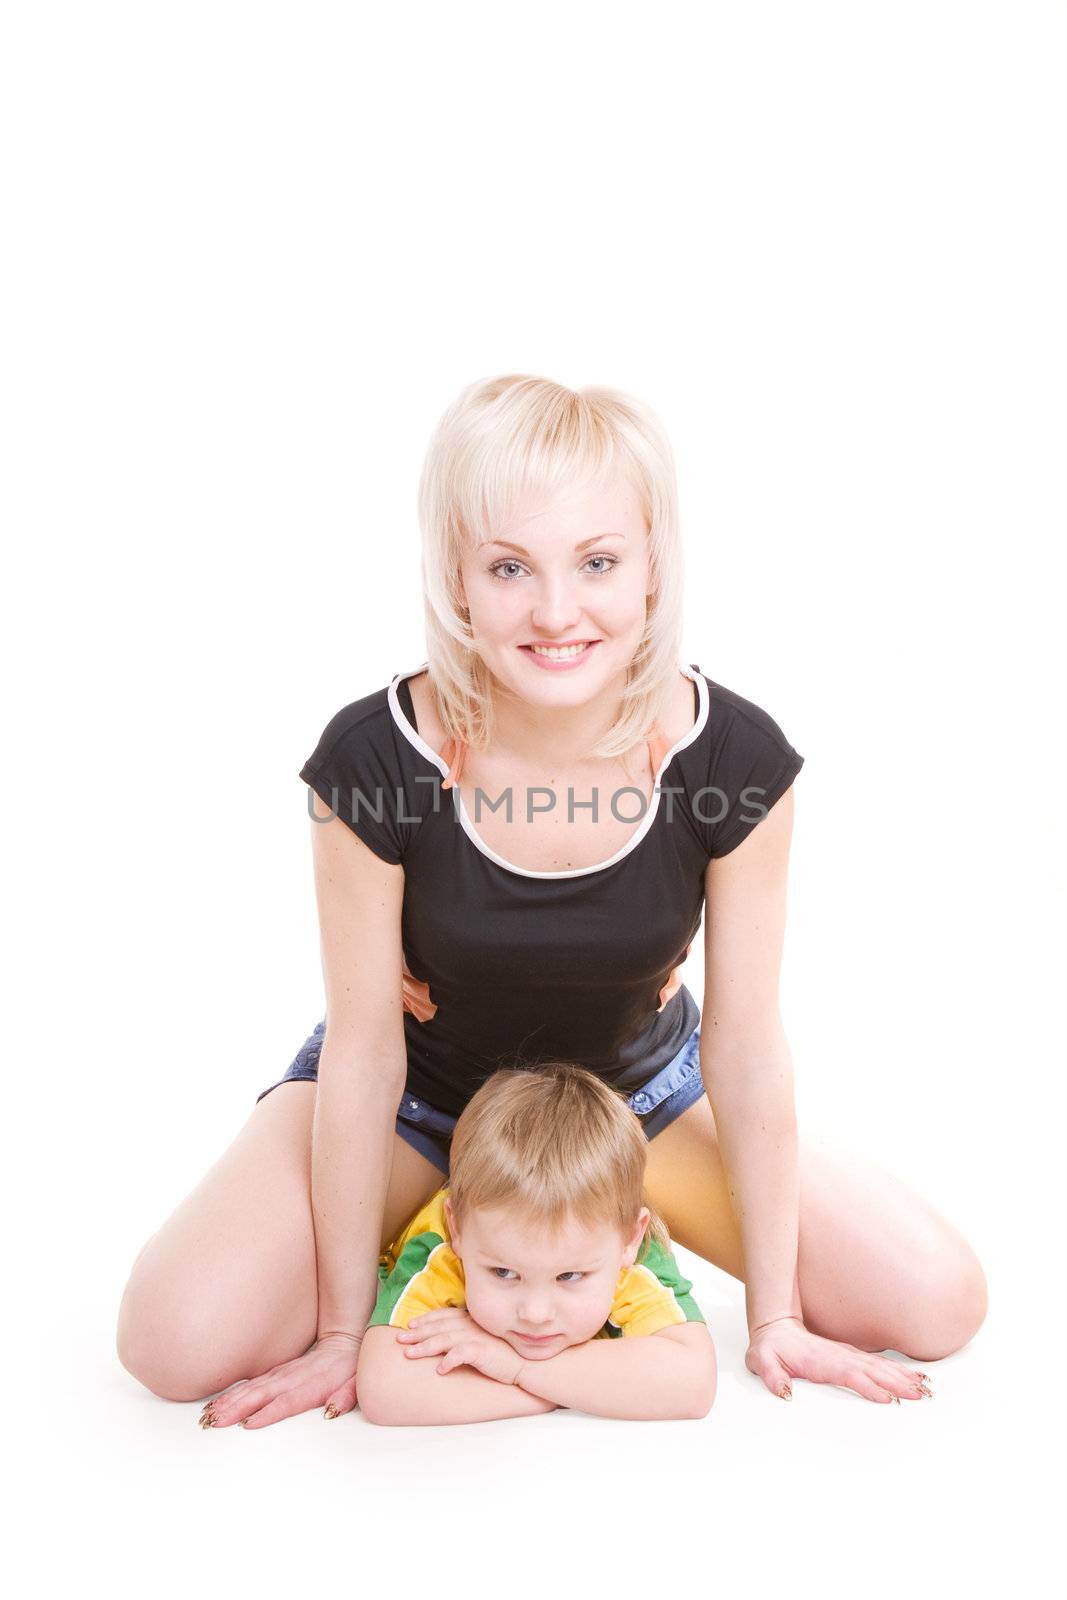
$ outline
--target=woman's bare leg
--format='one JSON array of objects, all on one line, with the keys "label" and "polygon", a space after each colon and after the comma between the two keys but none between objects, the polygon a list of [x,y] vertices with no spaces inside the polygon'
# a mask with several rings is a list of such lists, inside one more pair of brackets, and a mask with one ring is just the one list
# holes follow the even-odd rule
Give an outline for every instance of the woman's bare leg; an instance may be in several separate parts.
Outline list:
[{"label": "woman's bare leg", "polygon": [[[302,1354],[315,1342],[317,1315],[316,1261],[310,1195],[310,1146],[316,1085],[298,1080],[283,1083],[257,1103],[249,1119],[215,1165],[141,1250],[133,1265],[118,1314],[117,1351],[123,1366],[157,1395],[174,1400],[199,1400]],[[383,1224],[383,1247],[445,1179],[439,1170],[397,1135]]]},{"label": "woman's bare leg", "polygon": [[[966,1239],[922,1197],[878,1166],[801,1142],[798,1151],[799,1185],[798,1279],[805,1324],[813,1332],[871,1351],[896,1350],[917,1361],[935,1361],[966,1345],[983,1322],[987,1307],[986,1281],[980,1263]],[[741,1280],[744,1275],[741,1241],[722,1164],[711,1106],[706,1095],[650,1142],[646,1179],[647,1201],[659,1212],[676,1242]]]}]

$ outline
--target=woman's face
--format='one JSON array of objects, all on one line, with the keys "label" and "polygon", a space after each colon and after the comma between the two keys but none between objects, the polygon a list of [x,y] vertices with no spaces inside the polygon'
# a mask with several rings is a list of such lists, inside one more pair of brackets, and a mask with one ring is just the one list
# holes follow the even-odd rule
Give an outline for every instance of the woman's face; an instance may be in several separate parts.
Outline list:
[{"label": "woman's face", "polygon": [[[549,708],[584,705],[622,681],[644,631],[649,587],[648,528],[635,489],[623,476],[547,499],[523,498],[506,524],[493,530],[493,540],[461,560],[462,581],[477,650],[496,680],[523,700]],[[575,644],[582,647],[560,658],[538,653],[533,646],[556,647]]]}]

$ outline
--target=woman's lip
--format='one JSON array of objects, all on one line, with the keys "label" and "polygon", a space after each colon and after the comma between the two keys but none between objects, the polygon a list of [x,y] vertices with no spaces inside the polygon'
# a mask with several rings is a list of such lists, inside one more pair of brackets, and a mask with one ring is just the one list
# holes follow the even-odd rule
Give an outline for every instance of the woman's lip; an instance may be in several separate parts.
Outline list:
[{"label": "woman's lip", "polygon": [[[518,647],[525,653],[542,669],[556,672],[575,669],[586,660],[599,640],[584,641],[586,647],[575,655],[554,658],[538,654],[530,644]],[[566,646],[548,647],[549,648],[567,648]]]}]

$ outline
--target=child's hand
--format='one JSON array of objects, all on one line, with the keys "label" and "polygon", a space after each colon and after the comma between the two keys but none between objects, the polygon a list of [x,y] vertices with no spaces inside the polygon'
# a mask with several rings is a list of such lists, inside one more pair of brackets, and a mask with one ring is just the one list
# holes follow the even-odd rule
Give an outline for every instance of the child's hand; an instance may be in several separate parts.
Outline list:
[{"label": "child's hand", "polygon": [[488,1333],[475,1322],[465,1308],[445,1308],[420,1314],[410,1319],[408,1330],[398,1330],[397,1338],[404,1346],[406,1355],[413,1358],[434,1355],[443,1355],[436,1369],[441,1374],[466,1364],[501,1383],[513,1385],[526,1361],[506,1341]]}]

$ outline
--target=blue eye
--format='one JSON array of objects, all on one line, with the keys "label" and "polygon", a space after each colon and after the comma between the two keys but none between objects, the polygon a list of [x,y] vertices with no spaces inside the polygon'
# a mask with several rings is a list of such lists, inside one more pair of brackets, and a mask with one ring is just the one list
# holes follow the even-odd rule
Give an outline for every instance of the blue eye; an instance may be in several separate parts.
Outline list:
[{"label": "blue eye", "polygon": [[[503,574],[496,569],[503,567],[521,567],[522,564],[513,558],[505,558],[488,569],[491,576],[499,581],[506,582],[515,581],[512,576]],[[601,554],[588,558],[586,566],[594,561],[611,563],[607,566],[595,569],[591,575],[596,576],[606,576],[618,563],[619,558],[606,554]]]}]

